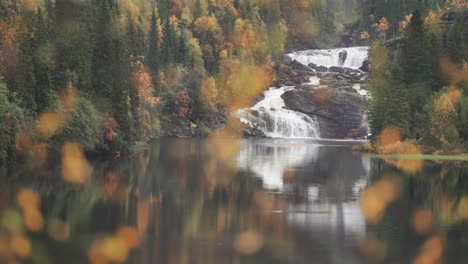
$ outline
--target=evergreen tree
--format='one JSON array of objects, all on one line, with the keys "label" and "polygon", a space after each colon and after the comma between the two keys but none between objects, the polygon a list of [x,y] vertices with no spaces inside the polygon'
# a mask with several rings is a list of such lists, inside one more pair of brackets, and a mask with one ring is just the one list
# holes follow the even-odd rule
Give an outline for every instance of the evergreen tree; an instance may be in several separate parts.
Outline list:
[{"label": "evergreen tree", "polygon": [[459,64],[466,60],[465,42],[464,19],[463,12],[458,12],[454,25],[449,29],[447,36],[447,52],[453,62]]},{"label": "evergreen tree", "polygon": [[421,16],[419,9],[414,10],[410,22],[405,31],[405,38],[403,42],[402,55],[402,66],[404,70],[404,80],[407,85],[418,84],[423,84],[430,80],[431,70],[431,54],[428,53],[428,47],[426,34],[424,26],[424,22]]},{"label": "evergreen tree", "polygon": [[41,8],[38,8],[36,15],[36,21],[34,44],[34,62],[36,85],[36,93],[35,97],[39,113],[54,103],[54,87],[52,83],[51,69],[49,65],[50,55],[48,50],[50,47],[49,36],[46,22]]},{"label": "evergreen tree", "polygon": [[152,73],[152,77],[153,85],[157,92],[159,89],[159,84],[158,84],[160,64],[161,62],[161,57],[159,37],[159,31],[160,31],[159,27],[158,20],[155,10],[153,8],[150,27],[149,38],[149,44],[148,53],[146,57],[146,63]]},{"label": "evergreen tree", "polygon": [[111,8],[108,1],[104,1],[96,0],[97,8],[97,18],[95,27],[94,40],[93,63],[93,68],[92,72],[93,76],[93,84],[94,92],[100,95],[108,96],[112,95],[113,84],[115,76],[113,70],[116,65],[116,51],[113,46],[113,37]]},{"label": "evergreen tree", "polygon": [[166,64],[174,62],[174,53],[177,49],[177,36],[175,30],[173,26],[170,22],[170,18],[167,18],[165,23],[163,32],[164,32],[162,55],[163,62]]},{"label": "evergreen tree", "polygon": [[20,102],[21,106],[31,111],[31,113],[35,113],[37,110],[36,97],[35,99],[36,89],[36,82],[34,64],[34,53],[32,45],[32,41],[29,33],[27,32],[20,38],[19,55],[20,53],[16,69],[16,91],[21,101]]}]

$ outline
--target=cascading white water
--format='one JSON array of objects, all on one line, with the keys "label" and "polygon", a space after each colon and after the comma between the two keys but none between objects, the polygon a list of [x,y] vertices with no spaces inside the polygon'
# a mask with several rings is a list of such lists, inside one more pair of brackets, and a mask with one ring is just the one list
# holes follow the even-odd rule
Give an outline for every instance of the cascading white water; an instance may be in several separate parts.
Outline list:
[{"label": "cascading white water", "polygon": [[307,50],[295,52],[287,54],[292,60],[295,60],[304,65],[308,65],[311,63],[315,64],[318,66],[324,66],[328,68],[333,66],[344,67],[355,69],[359,69],[368,58],[368,53],[369,47],[363,47],[357,47],[343,48],[333,49],[311,50]]},{"label": "cascading white water", "polygon": [[267,137],[276,138],[320,138],[319,131],[318,122],[314,119],[305,114],[286,109],[284,108],[285,104],[281,96],[283,94],[289,90],[294,89],[294,87],[283,87],[279,88],[271,88],[264,92],[264,99],[252,107],[236,111],[233,115],[239,118],[243,122],[258,127]]}]

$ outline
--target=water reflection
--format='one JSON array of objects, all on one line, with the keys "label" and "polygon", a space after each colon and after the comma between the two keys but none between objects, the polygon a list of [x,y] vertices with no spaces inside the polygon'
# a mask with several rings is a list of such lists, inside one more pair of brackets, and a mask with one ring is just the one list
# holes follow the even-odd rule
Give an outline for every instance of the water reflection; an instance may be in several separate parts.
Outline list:
[{"label": "water reflection", "polygon": [[[163,139],[137,151],[130,157],[117,161],[96,162],[93,166],[93,177],[88,185],[75,185],[61,181],[60,168],[45,171],[36,176],[33,170],[26,165],[3,171],[0,180],[0,264],[19,260],[37,263],[317,263],[411,263],[416,260],[422,263],[464,263],[467,232],[468,206],[468,179],[462,162],[427,162],[422,170],[409,174],[386,160],[370,159],[360,153],[353,152],[351,146],[340,143],[321,145],[316,142],[296,140],[243,140],[235,143],[231,139],[205,140],[183,139]],[[372,212],[379,221],[371,222],[367,218]],[[228,147],[229,154],[222,154],[224,145]]]}]

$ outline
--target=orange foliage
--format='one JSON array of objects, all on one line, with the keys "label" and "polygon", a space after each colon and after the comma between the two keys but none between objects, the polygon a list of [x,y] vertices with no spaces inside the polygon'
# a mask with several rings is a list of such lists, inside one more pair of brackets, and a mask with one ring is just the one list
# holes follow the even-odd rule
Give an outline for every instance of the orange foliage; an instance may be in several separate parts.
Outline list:
[{"label": "orange foliage", "polygon": [[377,32],[381,37],[385,38],[386,36],[386,31],[388,31],[389,27],[389,23],[386,17],[382,17],[379,21],[379,22],[374,24],[373,26],[374,26]]},{"label": "orange foliage", "polygon": [[442,72],[445,76],[449,78],[451,84],[454,85],[458,84],[461,81],[468,81],[468,68],[465,64],[462,68],[459,68],[456,64],[452,63],[450,59],[446,57],[442,57],[440,61],[440,64]]},{"label": "orange foliage", "polygon": [[441,258],[443,253],[445,241],[444,240],[441,236],[433,236],[425,242],[421,251],[420,255],[416,257],[416,258],[413,262],[413,264],[433,264],[440,263]]},{"label": "orange foliage", "polygon": [[118,134],[117,132],[118,126],[118,125],[114,117],[109,116],[109,117],[106,118],[104,122],[104,138],[108,141],[113,141],[117,138]]},{"label": "orange foliage", "polygon": [[432,212],[429,210],[425,209],[421,209],[414,212],[413,217],[413,226],[416,232],[420,234],[425,234],[430,231],[431,227],[432,229],[433,219]]},{"label": "orange foliage", "polygon": [[152,84],[152,78],[150,74],[141,61],[137,61],[133,64],[135,69],[132,74],[132,80],[133,86],[137,90],[137,94],[139,98],[143,102],[140,102],[139,108],[141,108],[143,104],[147,104],[153,107],[158,101],[159,103],[159,98],[154,96],[154,91]]},{"label": "orange foliage", "polygon": [[406,15],[404,20],[399,23],[399,31],[402,32],[404,31],[410,22],[412,17],[412,13],[407,15]]},{"label": "orange foliage", "polygon": [[401,184],[399,180],[394,178],[385,178],[380,180],[376,183],[366,189],[362,194],[360,200],[361,209],[365,218],[368,223],[372,224],[376,224],[380,221],[383,216],[385,210],[389,203],[390,203],[398,197],[400,193]]},{"label": "orange foliage", "polygon": [[26,259],[30,257],[32,248],[30,240],[25,236],[21,234],[13,234],[10,239],[10,247],[13,253],[17,256],[22,259]]},{"label": "orange foliage", "polygon": [[236,251],[240,254],[245,255],[251,255],[255,253],[262,248],[264,243],[263,238],[261,234],[254,230],[249,230],[239,234],[235,239],[234,243],[234,247]]}]

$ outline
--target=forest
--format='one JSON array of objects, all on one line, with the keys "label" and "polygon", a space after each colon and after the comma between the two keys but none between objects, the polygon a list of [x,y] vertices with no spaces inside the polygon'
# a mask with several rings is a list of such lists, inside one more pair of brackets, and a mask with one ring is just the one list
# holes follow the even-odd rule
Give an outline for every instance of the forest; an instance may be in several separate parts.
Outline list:
[{"label": "forest", "polygon": [[[275,76],[285,51],[299,49],[359,45],[372,45],[370,90],[373,96],[367,111],[374,140],[388,127],[397,126],[401,136],[444,151],[462,151],[468,135],[467,35],[467,3],[462,0],[400,0],[396,1],[370,0],[154,0],[1,0],[0,5],[0,127],[2,135],[0,149],[0,160],[7,162],[21,156],[33,155],[46,151],[59,152],[67,146],[66,142],[77,142],[81,152],[91,155],[119,155],[135,144],[162,135],[170,135],[170,128],[181,125],[192,131],[192,136],[206,136],[225,121],[230,111],[249,105],[254,97],[275,81]],[[448,15],[447,24],[440,19]]]}]

